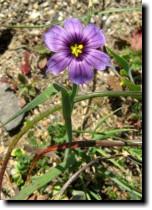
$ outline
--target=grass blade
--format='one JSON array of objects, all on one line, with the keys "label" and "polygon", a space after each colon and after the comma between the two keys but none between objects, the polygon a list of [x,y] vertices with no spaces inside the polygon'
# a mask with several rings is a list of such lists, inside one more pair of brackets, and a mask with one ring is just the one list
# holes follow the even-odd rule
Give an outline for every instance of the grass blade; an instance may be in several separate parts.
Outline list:
[{"label": "grass blade", "polygon": [[133,84],[134,84],[133,77],[132,79],[131,69],[127,61],[122,57],[117,54],[113,51],[107,47],[106,48],[108,51],[115,59],[124,69],[130,78]]},{"label": "grass blade", "polygon": [[125,183],[127,182],[121,178],[117,176],[111,172],[104,168],[103,167],[102,172],[103,174],[108,177],[122,189],[126,190],[134,194],[135,195],[139,196],[141,199],[142,195],[142,192],[129,185],[127,184],[129,183]]},{"label": "grass blade", "polygon": [[[109,159],[110,162],[112,163],[121,170],[121,171],[126,173],[126,171],[117,161],[113,159]],[[100,149],[96,148],[95,150],[103,156],[107,158],[109,157],[109,154],[107,153],[102,149]]]},{"label": "grass blade", "polygon": [[[115,113],[121,109],[123,108],[121,107],[116,110],[110,113],[101,119],[97,124],[94,130],[95,133],[96,131],[102,124],[103,123],[111,116]],[[94,135],[93,133],[92,137],[92,139]]]},{"label": "grass blade", "polygon": [[68,160],[67,163],[64,162],[60,164],[54,168],[49,170],[49,171],[39,178],[32,183],[22,189],[19,193],[19,194],[16,195],[9,200],[23,200],[28,196],[35,192],[37,190],[42,187],[48,183],[57,176],[59,176],[59,175],[64,173],[64,171],[66,171],[69,166],[70,165],[74,163],[75,161],[74,155],[71,155]]}]

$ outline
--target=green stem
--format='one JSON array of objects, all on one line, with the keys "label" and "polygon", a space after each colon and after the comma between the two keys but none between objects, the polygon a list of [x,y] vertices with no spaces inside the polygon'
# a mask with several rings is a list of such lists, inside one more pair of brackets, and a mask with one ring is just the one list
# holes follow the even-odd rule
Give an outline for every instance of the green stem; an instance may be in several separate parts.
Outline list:
[{"label": "green stem", "polygon": [[72,109],[73,109],[73,105],[74,99],[78,91],[78,87],[75,83],[74,85],[73,83],[72,90],[70,97],[72,105]]},{"label": "green stem", "polygon": [[[102,11],[98,11],[92,14],[94,15],[99,14],[97,15],[109,14],[107,13],[118,12],[133,11],[138,11],[142,10],[142,7],[136,7],[132,8],[114,8],[107,10]],[[21,26],[15,25],[13,26],[9,25],[11,26],[7,25],[1,25],[1,27],[3,27],[11,29],[17,28],[22,29],[27,28],[31,29],[36,28],[46,28],[51,26],[52,25],[62,23],[62,21],[55,21],[50,24],[44,25],[26,26],[27,25],[19,25]],[[88,19],[88,14],[85,15],[77,17],[80,19],[85,19],[87,17]]]},{"label": "green stem", "polygon": [[[70,100],[71,101],[67,103],[71,104],[71,112],[69,116],[68,115],[68,120],[66,117],[65,120],[65,125],[67,136],[67,143],[70,143],[72,140],[72,124],[71,117],[73,109],[74,99],[76,95],[78,90],[78,86],[77,85],[73,83],[72,90],[69,98]],[[70,151],[71,150],[67,149],[65,150],[64,161],[66,161]],[[67,105],[65,108],[67,109]]]},{"label": "green stem", "polygon": [[129,97],[129,96],[134,98],[135,97],[139,96],[142,97],[142,92],[140,91],[103,91],[105,92],[101,92],[89,93],[85,95],[80,95],[75,98],[74,103],[77,102],[88,99],[98,97],[105,97],[103,96],[112,97],[121,97],[119,96],[125,97]]}]

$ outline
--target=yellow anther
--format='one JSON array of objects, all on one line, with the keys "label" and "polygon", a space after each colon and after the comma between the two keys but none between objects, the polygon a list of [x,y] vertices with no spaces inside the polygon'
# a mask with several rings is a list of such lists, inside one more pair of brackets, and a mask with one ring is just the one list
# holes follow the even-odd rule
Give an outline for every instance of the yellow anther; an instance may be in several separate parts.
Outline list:
[{"label": "yellow anther", "polygon": [[83,45],[81,44],[79,45],[75,44],[75,45],[70,47],[71,51],[71,53],[77,57],[80,56],[78,55],[82,53]]},{"label": "yellow anther", "polygon": [[81,44],[79,45],[78,46],[79,49],[83,49],[83,45]]}]

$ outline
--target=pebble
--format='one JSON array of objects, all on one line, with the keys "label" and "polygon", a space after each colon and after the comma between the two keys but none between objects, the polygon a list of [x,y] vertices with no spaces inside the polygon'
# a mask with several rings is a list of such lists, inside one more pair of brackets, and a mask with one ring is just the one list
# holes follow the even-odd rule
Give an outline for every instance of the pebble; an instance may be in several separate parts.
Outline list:
[{"label": "pebble", "polygon": [[[0,96],[1,100],[0,101],[0,122],[3,123],[5,122],[11,117],[19,111],[20,111],[19,103],[19,99],[17,97],[14,93],[6,83],[0,83],[0,91],[1,89]],[[23,114],[21,115],[9,123],[4,126],[7,131],[10,131],[14,129],[20,125],[22,120],[24,116]]]},{"label": "pebble", "polygon": [[107,18],[107,16],[103,16],[102,19],[104,22]]},{"label": "pebble", "polygon": [[55,11],[54,10],[50,10],[48,13],[50,16],[55,14]]},{"label": "pebble", "polygon": [[79,2],[77,5],[77,9],[80,9],[82,6]]},{"label": "pebble", "polygon": [[59,16],[58,19],[60,21],[64,20],[63,19],[63,17]]},{"label": "pebble", "polygon": [[13,10],[16,11],[20,8],[19,7],[17,4],[13,4],[12,7]]},{"label": "pebble", "polygon": [[44,8],[50,5],[49,4],[48,2],[45,2],[41,4],[41,7]]},{"label": "pebble", "polygon": [[29,2],[29,0],[23,0],[21,1],[25,4],[28,4]]},{"label": "pebble", "polygon": [[40,12],[33,11],[30,16],[30,19],[35,19],[39,17],[40,16]]},{"label": "pebble", "polygon": [[63,2],[63,6],[67,6],[68,5],[67,2]]},{"label": "pebble", "polygon": [[39,6],[36,2],[33,6],[34,9],[37,10],[38,10]]},{"label": "pebble", "polygon": [[95,23],[95,20],[91,17],[90,21],[91,23]]}]

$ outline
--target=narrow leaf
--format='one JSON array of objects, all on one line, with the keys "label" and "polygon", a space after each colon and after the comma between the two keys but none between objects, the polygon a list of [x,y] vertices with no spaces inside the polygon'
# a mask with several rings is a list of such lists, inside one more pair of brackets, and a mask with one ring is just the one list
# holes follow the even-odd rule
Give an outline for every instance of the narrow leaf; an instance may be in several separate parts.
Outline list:
[{"label": "narrow leaf", "polygon": [[[113,163],[116,167],[118,167],[121,171],[126,173],[126,171],[117,161],[113,159],[109,159],[109,161]],[[108,152],[107,154],[103,149],[100,149],[96,148],[95,150],[103,156],[108,158],[109,156]]]},{"label": "narrow leaf", "polygon": [[46,173],[42,176],[40,177],[32,183],[22,189],[19,193],[19,194],[16,195],[9,200],[21,200],[25,199],[25,198],[33,193],[37,190],[42,187],[48,183],[57,176],[59,176],[59,175],[64,173],[64,171],[66,171],[69,166],[70,165],[74,163],[75,161],[74,155],[71,155],[68,160],[67,163],[64,162],[60,164],[54,168],[51,169]]},{"label": "narrow leaf", "polygon": [[126,181],[116,175],[112,173],[106,169],[104,169],[106,168],[102,169],[102,172],[108,177],[121,188],[130,192],[137,196],[142,197],[142,192],[127,184]]},{"label": "narrow leaf", "polygon": [[115,59],[124,69],[130,78],[133,83],[134,83],[131,72],[131,69],[127,61],[122,57],[117,54],[113,51],[107,47],[106,48],[108,51]]}]

